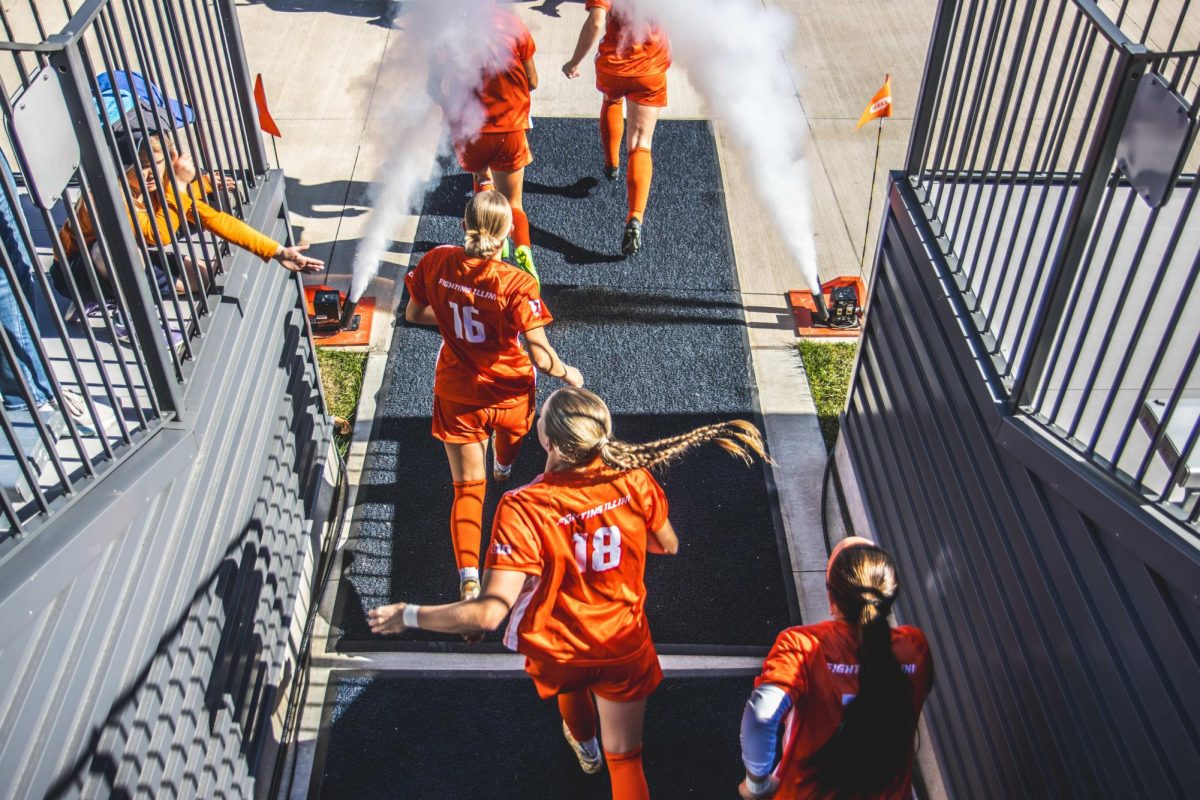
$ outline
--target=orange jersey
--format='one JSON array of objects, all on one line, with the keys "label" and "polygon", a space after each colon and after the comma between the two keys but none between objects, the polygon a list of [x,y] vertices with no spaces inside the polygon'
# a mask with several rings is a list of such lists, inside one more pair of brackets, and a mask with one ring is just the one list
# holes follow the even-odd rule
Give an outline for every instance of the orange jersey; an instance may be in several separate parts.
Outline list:
[{"label": "orange jersey", "polygon": [[635,659],[652,644],[644,609],[646,591],[643,578],[648,538],[667,523],[668,505],[663,489],[644,468],[622,473],[597,464],[583,471],[545,473],[527,486],[505,493],[497,507],[486,565],[489,569],[521,571],[529,575],[513,610],[504,641],[507,646],[533,659],[583,666],[621,663]]},{"label": "orange jersey", "polygon": [[434,394],[451,400],[476,407],[514,405],[527,396],[536,383],[532,362],[518,339],[522,332],[549,324],[553,318],[541,299],[538,284],[530,275],[505,263],[469,257],[462,247],[445,245],[430,250],[404,279],[411,296],[417,303],[432,308],[443,340],[436,368]]},{"label": "orange jersey", "polygon": [[[477,68],[482,74],[482,82],[473,93],[482,106],[484,117],[481,127],[476,131],[477,120],[472,112],[446,106],[449,127],[456,143],[463,146],[475,133],[504,133],[523,130],[530,128],[531,91],[524,63],[533,59],[536,49],[534,41],[525,24],[511,11],[497,6],[493,8],[489,19],[484,24],[486,41],[475,43],[483,63],[467,65],[456,63],[460,60],[446,56],[438,60],[433,71],[442,75],[437,81],[445,79],[445,70],[453,70],[455,74],[474,83],[474,72]],[[441,86],[435,90],[439,98],[446,95],[449,87]],[[462,69],[470,69],[470,75],[463,73]]]},{"label": "orange jersey", "polygon": [[599,45],[595,63],[597,72],[619,77],[631,77],[665,73],[671,65],[671,50],[669,40],[657,23],[632,19],[622,7],[622,0],[616,0],[617,10],[613,10],[614,0],[587,0],[586,9],[600,8],[607,12],[605,33]]},{"label": "orange jersey", "polygon": [[[831,620],[811,625],[789,628],[780,634],[765,661],[763,670],[754,685],[773,684],[785,690],[793,701],[793,707],[787,718],[782,757],[776,772],[782,783],[777,798],[818,798],[806,765],[807,760],[832,737],[842,719],[843,709],[858,691],[858,644],[854,627],[842,620]],[[923,631],[911,625],[892,629],[892,647],[901,667],[912,679],[914,710],[918,715],[932,687],[932,660]],[[911,795],[911,754],[909,766],[899,785],[880,797],[892,800],[907,800]]]}]

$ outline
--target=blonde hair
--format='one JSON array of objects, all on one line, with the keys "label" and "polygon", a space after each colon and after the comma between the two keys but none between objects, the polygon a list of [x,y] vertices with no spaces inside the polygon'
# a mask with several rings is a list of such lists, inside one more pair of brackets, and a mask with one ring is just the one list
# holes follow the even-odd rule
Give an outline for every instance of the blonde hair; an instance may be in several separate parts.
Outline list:
[{"label": "blonde hair", "polygon": [[750,464],[753,457],[767,458],[761,434],[755,425],[743,420],[736,420],[703,426],[686,433],[646,443],[636,444],[612,439],[612,419],[608,408],[600,397],[584,388],[564,387],[552,394],[542,406],[542,415],[545,434],[567,463],[577,467],[586,464],[598,456],[608,467],[622,471],[653,467],[671,462],[697,446],[713,441],[728,452]]},{"label": "blonde hair", "polygon": [[465,235],[464,248],[469,255],[476,257],[490,257],[500,250],[512,227],[512,214],[510,205],[506,198],[497,191],[489,190],[475,195],[467,204],[464,215],[464,225]]}]

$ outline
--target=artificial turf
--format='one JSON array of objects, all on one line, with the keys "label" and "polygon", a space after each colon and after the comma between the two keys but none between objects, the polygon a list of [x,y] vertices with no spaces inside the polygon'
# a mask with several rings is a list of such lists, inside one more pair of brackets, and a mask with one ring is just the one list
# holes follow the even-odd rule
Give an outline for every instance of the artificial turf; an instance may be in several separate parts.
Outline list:
[{"label": "artificial turf", "polygon": [[[485,797],[491,800],[598,800],[611,797],[607,770],[592,776],[584,775],[561,733],[561,721],[554,701],[540,701],[531,681],[523,674],[417,675],[333,671],[330,676],[322,734],[313,773],[313,798],[456,798]],[[753,674],[712,675],[701,677],[668,677],[647,701],[643,761],[651,796],[663,798],[734,797],[744,772],[740,759],[739,726],[742,710],[753,687]]]},{"label": "artificial turf", "polygon": [[[545,302],[555,317],[547,336],[565,360],[581,368],[588,386],[606,399],[614,415],[616,436],[637,442],[680,433],[702,424],[737,418],[757,419],[743,314],[727,229],[714,141],[707,122],[661,121],[655,137],[655,177],[640,254],[626,260],[619,255],[625,212],[625,183],[603,178],[594,120],[538,119],[530,137],[536,160],[526,173],[525,198]],[[448,531],[451,485],[443,447],[429,435],[433,374],[440,338],[435,330],[401,324],[395,331],[370,449],[358,493],[356,541],[349,555],[335,611],[336,647],[342,650],[463,648],[462,639],[417,631],[386,639],[370,635],[364,622],[367,608],[402,599],[426,604],[457,599],[457,580]],[[746,467],[712,445],[659,473],[671,504],[671,516],[682,542],[679,557],[651,559],[647,567],[648,613],[654,637],[664,651],[702,647],[766,648],[780,629],[795,621],[790,568],[780,542],[773,496],[762,466]],[[461,214],[471,188],[470,178],[453,169],[427,193],[417,234],[413,260],[435,245],[461,241]],[[528,481],[541,471],[544,455],[531,435],[515,465],[511,486]],[[485,533],[500,491],[491,486],[485,512]],[[560,383],[543,377],[539,383],[539,401]]]}]

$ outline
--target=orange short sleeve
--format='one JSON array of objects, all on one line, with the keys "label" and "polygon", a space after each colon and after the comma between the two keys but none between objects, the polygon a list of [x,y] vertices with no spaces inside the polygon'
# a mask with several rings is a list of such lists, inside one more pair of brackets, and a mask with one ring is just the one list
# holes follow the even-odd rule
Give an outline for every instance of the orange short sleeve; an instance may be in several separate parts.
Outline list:
[{"label": "orange short sleeve", "polygon": [[424,283],[424,268],[430,259],[430,253],[426,253],[414,268],[405,275],[405,284],[413,300],[424,307],[430,305]]},{"label": "orange short sleeve", "polygon": [[499,501],[494,520],[490,544],[485,561],[486,568],[524,572],[533,575],[540,575],[543,571],[542,547],[535,525],[526,515],[518,502],[507,494]]},{"label": "orange short sleeve", "polygon": [[553,317],[541,297],[536,281],[524,273],[520,273],[520,277],[526,279],[514,285],[509,303],[509,307],[514,326],[518,331],[525,331],[547,325],[553,321]]},{"label": "orange short sleeve", "polygon": [[764,662],[762,673],[755,681],[755,687],[765,684],[776,684],[786,691],[795,703],[807,693],[809,681],[809,672],[818,644],[815,638],[795,628],[790,628],[781,632]]},{"label": "orange short sleeve", "polygon": [[523,63],[532,59],[536,51],[536,45],[532,36],[528,29],[523,24],[521,27],[521,33],[517,43],[516,54],[519,60]]},{"label": "orange short sleeve", "polygon": [[664,491],[659,483],[648,470],[639,470],[639,476],[640,499],[646,522],[648,532],[654,533],[662,529],[668,520],[669,512],[669,505]]}]

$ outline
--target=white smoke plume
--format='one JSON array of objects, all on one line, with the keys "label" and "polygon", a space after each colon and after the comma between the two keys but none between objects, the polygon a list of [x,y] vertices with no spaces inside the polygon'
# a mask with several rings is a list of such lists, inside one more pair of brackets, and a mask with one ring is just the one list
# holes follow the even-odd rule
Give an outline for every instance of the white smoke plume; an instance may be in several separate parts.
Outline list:
[{"label": "white smoke plume", "polygon": [[813,293],[821,292],[814,236],[809,178],[802,150],[808,135],[807,122],[782,55],[792,39],[792,22],[786,14],[750,0],[622,0],[640,23],[652,18],[660,24],[671,41],[673,62],[684,69],[714,116],[729,135],[751,172],[756,190]]},{"label": "white smoke plume", "polygon": [[[440,176],[430,175],[427,155],[412,143],[438,137],[444,115],[464,137],[476,134],[484,122],[484,112],[475,95],[484,72],[501,54],[482,44],[492,40],[493,0],[409,0],[395,22],[404,31],[403,42],[390,48],[377,77],[376,108],[381,109],[378,131],[383,138],[376,146],[390,154],[369,190],[370,214],[364,235],[355,254],[349,299],[357,302],[377,273],[383,256],[402,217],[418,210],[427,182]],[[437,65],[436,76],[430,80],[430,65]]]}]

